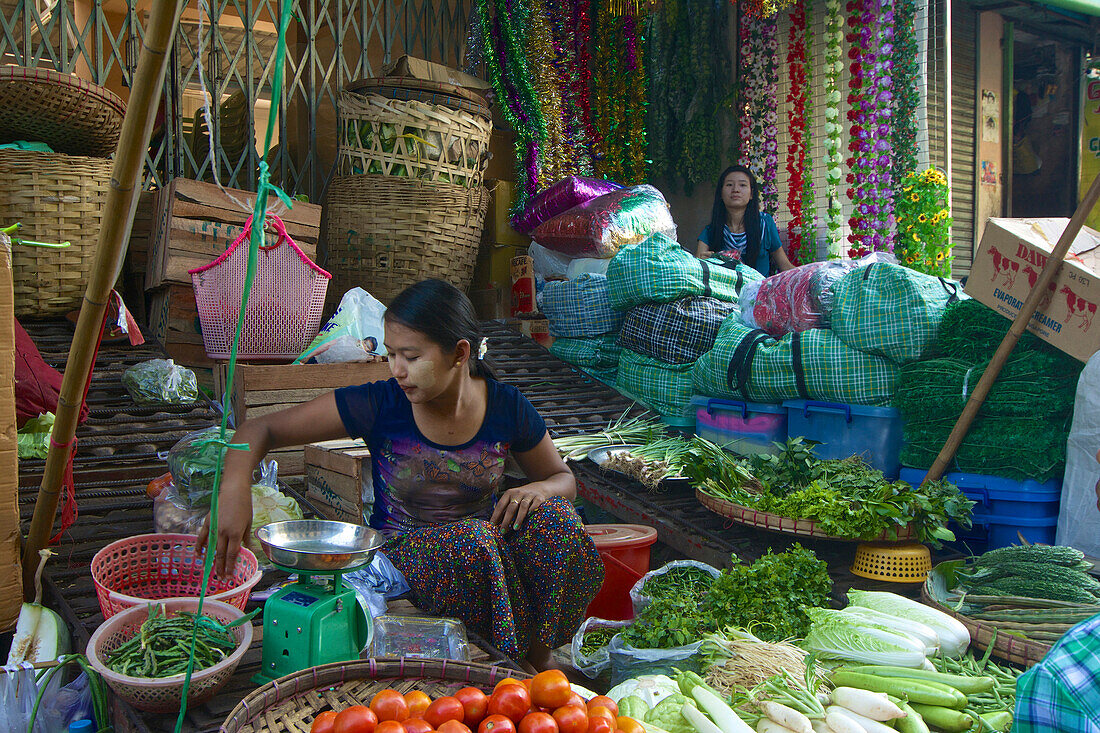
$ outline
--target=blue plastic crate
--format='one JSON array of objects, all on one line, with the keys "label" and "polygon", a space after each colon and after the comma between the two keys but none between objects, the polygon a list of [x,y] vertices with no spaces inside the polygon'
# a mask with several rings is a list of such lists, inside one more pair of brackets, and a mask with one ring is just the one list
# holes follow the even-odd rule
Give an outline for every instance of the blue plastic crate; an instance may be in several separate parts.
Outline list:
[{"label": "blue plastic crate", "polygon": [[743,455],[777,452],[776,442],[783,443],[787,437],[787,410],[779,405],[739,401],[696,396],[691,399],[691,411],[695,421],[695,431],[697,435]]},{"label": "blue plastic crate", "polygon": [[[1061,496],[1061,480],[1053,479],[1043,483],[1033,480],[1018,481],[1013,479],[970,473],[954,472],[945,474],[943,478],[954,484],[970,499],[976,502],[973,512],[971,529],[963,529],[953,524],[949,527],[956,535],[958,543],[976,553],[1020,543],[1020,535],[1030,543],[1054,544]],[[901,471],[900,479],[919,486],[927,472],[920,469],[906,468]]]},{"label": "blue plastic crate", "polygon": [[815,449],[815,455],[823,459],[844,459],[854,455],[862,457],[868,464],[882,471],[887,478],[897,478],[901,467],[900,454],[903,441],[903,425],[900,412],[896,408],[866,406],[805,400],[790,400],[782,404],[788,411],[787,430],[790,437],[800,436],[821,443]]}]

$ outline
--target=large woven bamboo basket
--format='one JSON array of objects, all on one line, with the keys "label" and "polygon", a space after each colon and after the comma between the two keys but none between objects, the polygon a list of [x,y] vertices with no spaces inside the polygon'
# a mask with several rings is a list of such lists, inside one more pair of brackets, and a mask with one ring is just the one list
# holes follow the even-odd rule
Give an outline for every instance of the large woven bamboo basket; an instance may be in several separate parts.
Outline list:
[{"label": "large woven bamboo basket", "polygon": [[341,175],[378,174],[472,187],[481,186],[487,162],[492,125],[490,116],[414,99],[395,99],[374,92],[364,94],[345,92],[339,98],[339,144],[337,173]]},{"label": "large woven bamboo basket", "polygon": [[465,291],[471,283],[489,197],[485,187],[468,187],[447,183],[419,181],[385,175],[337,176],[331,181],[322,214],[322,232],[326,248],[325,266],[333,275],[328,290],[329,305],[338,302],[343,293],[356,286],[362,287],[385,304],[407,286],[427,278],[442,279]]},{"label": "large woven bamboo basket", "polygon": [[314,717],[325,710],[341,710],[354,705],[368,705],[375,693],[391,687],[404,694],[414,689],[423,691],[433,698],[451,694],[464,687],[471,686],[490,692],[497,683],[509,676],[518,679],[530,676],[508,668],[448,660],[393,658],[371,658],[364,660],[328,664],[291,674],[260,687],[245,697],[230,714],[221,727],[221,733],[284,733],[308,731]]},{"label": "large woven bamboo basket", "polygon": [[13,269],[15,314],[22,317],[56,316],[78,308],[82,300],[93,263],[103,208],[108,190],[112,165],[110,159],[25,151],[0,150],[0,221],[4,226],[17,222],[23,225],[18,237],[28,240],[57,243],[69,241],[71,246],[61,249],[13,246]]}]

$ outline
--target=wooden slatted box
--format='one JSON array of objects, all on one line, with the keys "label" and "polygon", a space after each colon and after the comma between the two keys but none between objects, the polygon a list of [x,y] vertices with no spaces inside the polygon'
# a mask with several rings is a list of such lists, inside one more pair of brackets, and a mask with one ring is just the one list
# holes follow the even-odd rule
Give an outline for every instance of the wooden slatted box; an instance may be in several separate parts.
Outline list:
[{"label": "wooden slatted box", "polygon": [[307,445],[304,449],[306,480],[306,495],[324,518],[365,524],[368,519],[373,503],[373,479],[370,453],[361,439],[342,439]]}]

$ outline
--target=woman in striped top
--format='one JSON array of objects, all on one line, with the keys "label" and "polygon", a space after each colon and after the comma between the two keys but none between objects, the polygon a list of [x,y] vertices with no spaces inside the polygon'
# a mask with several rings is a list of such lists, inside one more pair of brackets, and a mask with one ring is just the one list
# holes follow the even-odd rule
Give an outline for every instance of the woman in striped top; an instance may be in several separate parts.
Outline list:
[{"label": "woman in striped top", "polygon": [[[782,247],[775,222],[770,215],[759,210],[759,188],[752,172],[744,166],[729,166],[721,175],[716,190],[710,223],[699,236],[696,254],[700,259],[716,256],[735,261],[742,261],[758,270],[766,277],[773,271],[779,272],[794,268]],[[719,230],[723,233],[719,238],[712,233]]]}]

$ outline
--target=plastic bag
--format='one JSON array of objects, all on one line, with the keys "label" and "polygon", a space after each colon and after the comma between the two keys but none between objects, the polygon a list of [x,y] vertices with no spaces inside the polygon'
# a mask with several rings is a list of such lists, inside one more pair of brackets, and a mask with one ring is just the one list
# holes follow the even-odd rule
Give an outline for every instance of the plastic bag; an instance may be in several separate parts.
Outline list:
[{"label": "plastic bag", "polygon": [[169,451],[167,457],[167,464],[177,491],[177,495],[183,506],[190,508],[208,508],[213,490],[216,471],[227,449],[216,442],[220,433],[219,426],[212,427],[190,433],[177,442]]},{"label": "plastic bag", "polygon": [[19,430],[17,435],[18,449],[18,458],[24,459],[29,458],[45,459],[48,455],[49,449],[49,441],[55,417],[53,413],[45,413],[27,421]]},{"label": "plastic bag", "polygon": [[521,234],[527,234],[544,222],[574,207],[593,199],[621,188],[619,184],[606,180],[574,176],[570,176],[557,182],[538,194],[529,201],[522,212],[512,218],[511,223],[514,229]]},{"label": "plastic bag", "polygon": [[743,322],[752,327],[761,329],[775,336],[827,326],[827,315],[831,307],[831,286],[851,268],[843,264],[835,262],[817,262],[792,269],[769,277],[761,282],[747,285],[741,296],[741,310]]},{"label": "plastic bag", "polygon": [[333,315],[294,363],[327,363],[369,361],[386,353],[383,345],[384,337],[383,317],[386,307],[362,288],[356,287],[345,293]]},{"label": "plastic bag", "polygon": [[639,243],[659,232],[674,239],[676,230],[667,202],[657,189],[649,185],[641,185],[615,191],[573,208],[543,223],[531,235],[541,246],[575,257],[611,258],[623,247]]},{"label": "plastic bag", "polygon": [[649,674],[662,674],[673,676],[677,670],[701,672],[703,662],[700,652],[702,640],[686,646],[664,649],[639,649],[622,642],[620,635],[615,635],[608,647],[611,671],[611,685],[617,685],[626,680]]},{"label": "plastic bag", "polygon": [[121,380],[133,400],[138,404],[190,404],[199,400],[200,396],[195,373],[189,369],[177,364],[171,359],[152,359],[135,365],[124,371]]},{"label": "plastic bag", "polygon": [[1097,530],[1100,520],[1095,488],[1100,478],[1100,465],[1097,461],[1097,453],[1100,448],[1100,352],[1096,352],[1088,361],[1079,378],[1071,427],[1067,444],[1067,455],[1056,537],[1057,544],[1071,546],[1093,557],[1100,556],[1100,534]]},{"label": "plastic bag", "polygon": [[572,663],[575,668],[590,678],[594,679],[610,666],[609,645],[611,639],[605,644],[588,654],[583,652],[584,640],[589,633],[603,629],[607,629],[615,633],[631,624],[631,621],[619,621],[607,620],[589,616],[582,624],[572,639],[571,648]]},{"label": "plastic bag", "polygon": [[[86,719],[94,719],[91,691],[87,675],[82,672],[74,681],[62,687],[62,674],[52,675],[43,694],[35,720],[34,733],[56,733],[67,730],[70,723]],[[29,664],[8,666],[0,670],[0,730],[13,731],[26,731],[40,690],[34,668]]]},{"label": "plastic bag", "polygon": [[195,507],[189,506],[186,501],[180,494],[177,486],[173,483],[169,483],[154,499],[154,529],[155,533],[180,534],[197,534],[209,512],[209,506]]},{"label": "plastic bag", "polygon": [[680,560],[670,562],[659,568],[647,573],[634,584],[629,593],[636,617],[645,607],[649,605],[650,599],[643,591],[644,586],[649,580],[663,575],[673,569],[680,568],[697,568],[705,571],[715,579],[720,575],[720,571],[714,567],[702,562],[691,560]]},{"label": "plastic bag", "polygon": [[528,248],[528,254],[532,259],[534,274],[543,280],[574,280],[585,274],[598,274],[605,275],[609,264],[609,260],[597,258],[572,257],[549,249],[540,245],[536,242],[531,242]]},{"label": "plastic bag", "polygon": [[[277,480],[277,461],[267,461],[261,465],[261,479],[251,486],[252,504],[252,525],[253,530],[274,522],[304,519],[304,515],[296,500],[279,490]],[[258,539],[250,532],[246,540],[246,545],[257,557],[261,564],[267,565],[266,558]]]},{"label": "plastic bag", "polygon": [[353,572],[344,574],[343,578],[345,582],[356,590],[360,599],[372,618],[386,613],[387,609],[386,600],[396,598],[408,593],[411,589],[404,576],[392,563],[384,553],[378,551],[367,566]]}]

